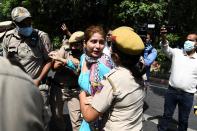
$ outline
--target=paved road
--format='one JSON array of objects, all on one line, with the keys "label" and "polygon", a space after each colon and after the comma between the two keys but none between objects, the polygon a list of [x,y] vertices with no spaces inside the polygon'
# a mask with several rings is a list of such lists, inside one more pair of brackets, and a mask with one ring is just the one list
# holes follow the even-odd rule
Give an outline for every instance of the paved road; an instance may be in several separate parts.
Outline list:
[{"label": "paved road", "polygon": [[[163,97],[166,90],[166,86],[162,85],[157,85],[152,83],[151,86],[152,87],[148,89],[146,98],[145,99],[146,103],[148,104],[148,108],[145,112],[145,114],[144,116],[146,120],[143,124],[144,124],[144,131],[157,131],[157,125],[163,113],[164,97]],[[189,121],[189,127],[188,131],[197,131],[197,116],[194,116],[193,111],[191,111]],[[170,127],[169,131],[177,131],[177,125],[178,115],[177,108],[174,114],[174,119]],[[196,98],[194,103],[197,103]]]},{"label": "paved road", "polygon": [[[157,131],[157,125],[163,113],[164,98],[163,97],[165,92],[167,88],[165,85],[158,85],[154,83],[151,83],[151,85],[150,89],[147,90],[147,95],[145,99],[146,103],[148,104],[148,108],[145,112],[144,116],[146,120],[146,121],[143,122],[144,131]],[[189,127],[188,131],[197,131],[197,116],[194,116],[193,111],[191,111],[189,121]],[[177,112],[177,108],[174,114],[174,118],[173,122],[170,126],[170,127],[169,131],[176,131],[177,129],[177,118],[178,120]],[[67,114],[68,112],[67,108],[65,106],[64,110],[64,114]],[[68,127],[67,131],[71,131]],[[196,98],[194,103],[197,103]],[[67,119],[66,121],[68,122],[68,117],[65,118]],[[68,125],[70,128],[69,122]],[[52,72],[51,74],[53,74]]]},{"label": "paved road", "polygon": [[[144,113],[144,116],[145,120],[143,123],[143,130],[146,131],[157,131],[157,123],[158,125],[160,118],[161,120],[161,116],[163,113],[164,97],[163,97],[165,92],[167,88],[166,86],[162,85],[157,85],[152,83],[150,88],[147,91],[147,95],[145,99],[146,104],[147,102],[148,108]],[[191,112],[190,115],[189,122],[189,126],[188,131],[197,131],[197,116],[194,116],[193,112]],[[169,127],[170,127],[168,131],[177,131],[177,121],[178,117],[177,108],[174,114],[174,119],[172,123],[171,123]],[[68,111],[65,105],[64,112],[66,115],[68,112]],[[68,127],[68,131],[71,131],[70,127],[69,129]],[[194,103],[197,103],[196,98]],[[66,122],[68,119],[67,117],[67,119]],[[69,124],[68,126],[70,126]]]}]

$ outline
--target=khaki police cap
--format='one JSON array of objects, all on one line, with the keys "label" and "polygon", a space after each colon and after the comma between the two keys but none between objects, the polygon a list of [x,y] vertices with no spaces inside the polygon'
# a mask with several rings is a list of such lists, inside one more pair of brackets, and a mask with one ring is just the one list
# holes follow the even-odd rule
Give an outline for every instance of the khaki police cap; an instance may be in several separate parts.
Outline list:
[{"label": "khaki police cap", "polygon": [[132,55],[137,55],[141,53],[144,49],[144,45],[143,42],[138,34],[136,34],[132,28],[125,26],[121,26],[123,27],[120,27],[112,31],[112,39],[115,43],[116,44],[118,49],[124,53]]},{"label": "khaki police cap", "polygon": [[4,22],[0,22],[0,29],[3,28],[8,28],[12,26],[12,21],[2,21]]},{"label": "khaki police cap", "polygon": [[31,14],[30,13],[26,8],[22,7],[16,7],[12,10],[11,14],[12,20],[17,22],[21,22],[22,21],[26,18],[31,18]]},{"label": "khaki police cap", "polygon": [[83,41],[84,37],[84,32],[82,31],[77,31],[73,33],[69,39],[69,43],[73,43]]},{"label": "khaki police cap", "polygon": [[12,22],[13,21],[2,21],[4,22],[0,22],[0,38],[4,35],[6,31],[11,29],[12,27],[13,29]]}]

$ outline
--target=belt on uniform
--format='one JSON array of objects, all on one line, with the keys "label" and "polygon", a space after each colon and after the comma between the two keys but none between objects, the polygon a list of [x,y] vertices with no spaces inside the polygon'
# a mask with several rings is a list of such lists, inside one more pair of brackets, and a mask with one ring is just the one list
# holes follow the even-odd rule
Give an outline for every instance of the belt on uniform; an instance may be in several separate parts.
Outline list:
[{"label": "belt on uniform", "polygon": [[194,95],[194,93],[190,93],[182,90],[180,89],[176,89],[178,88],[172,87],[170,84],[168,89],[177,91],[177,92],[190,94]]}]

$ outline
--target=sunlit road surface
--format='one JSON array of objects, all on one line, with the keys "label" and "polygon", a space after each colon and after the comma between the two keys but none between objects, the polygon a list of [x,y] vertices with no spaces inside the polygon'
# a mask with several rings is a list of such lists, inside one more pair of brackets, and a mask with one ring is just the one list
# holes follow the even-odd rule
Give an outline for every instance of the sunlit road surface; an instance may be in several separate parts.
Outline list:
[{"label": "sunlit road surface", "polygon": [[[145,111],[144,116],[144,118],[145,120],[143,124],[144,124],[144,131],[157,131],[157,126],[162,116],[163,112],[164,98],[164,94],[167,88],[167,85],[160,85],[152,83],[151,82],[151,87],[147,90],[147,94],[145,100],[148,106],[146,107],[149,108]],[[197,131],[197,115],[196,117],[193,113],[193,108],[190,114],[188,129],[187,131]],[[173,120],[170,124],[169,127],[169,131],[177,131],[178,112],[178,111],[176,108],[173,118]],[[197,103],[196,96],[197,96],[195,93],[194,104]]]}]

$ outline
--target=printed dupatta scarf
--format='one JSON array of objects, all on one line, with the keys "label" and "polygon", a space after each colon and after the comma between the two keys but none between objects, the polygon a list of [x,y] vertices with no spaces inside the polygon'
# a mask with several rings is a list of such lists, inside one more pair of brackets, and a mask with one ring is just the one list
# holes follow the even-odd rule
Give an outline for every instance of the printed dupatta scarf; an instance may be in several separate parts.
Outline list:
[{"label": "printed dupatta scarf", "polygon": [[[95,94],[96,93],[101,91],[103,87],[100,83],[101,79],[101,77],[104,77],[99,75],[101,74],[99,73],[101,69],[102,70],[106,70],[106,68],[112,69],[116,66],[115,65],[111,58],[105,54],[103,53],[101,57],[97,59],[95,59],[86,55],[85,58],[88,64],[90,64],[90,81],[91,95],[94,96]],[[99,67],[99,63],[100,65],[101,63],[107,67],[104,69],[105,68],[100,69]]]}]

